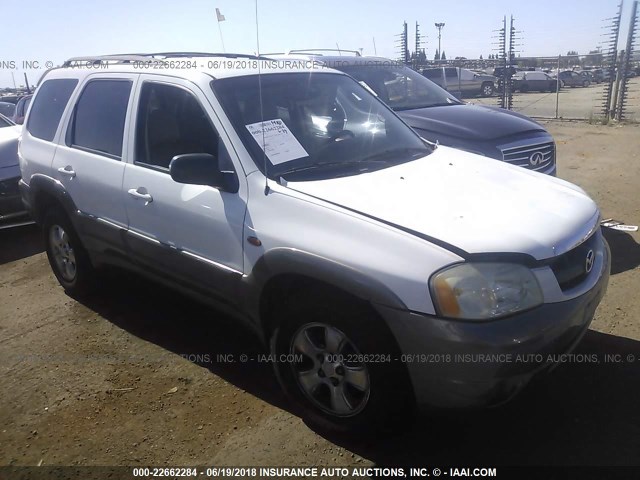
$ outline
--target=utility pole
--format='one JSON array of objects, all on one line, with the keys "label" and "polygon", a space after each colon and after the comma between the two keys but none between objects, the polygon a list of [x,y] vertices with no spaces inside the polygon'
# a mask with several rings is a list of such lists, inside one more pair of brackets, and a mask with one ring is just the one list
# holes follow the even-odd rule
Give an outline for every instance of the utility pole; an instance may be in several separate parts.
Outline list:
[{"label": "utility pole", "polygon": [[441,31],[442,29],[445,25],[445,23],[434,23],[435,26],[438,30],[438,51],[441,58],[442,53],[441,44]]}]

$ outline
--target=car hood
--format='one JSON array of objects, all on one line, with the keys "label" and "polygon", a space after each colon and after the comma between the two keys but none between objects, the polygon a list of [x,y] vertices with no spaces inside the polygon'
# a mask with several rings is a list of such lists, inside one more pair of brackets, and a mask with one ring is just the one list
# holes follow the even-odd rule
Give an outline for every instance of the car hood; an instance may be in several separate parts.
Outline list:
[{"label": "car hood", "polygon": [[433,140],[437,139],[437,135],[459,138],[469,141],[485,141],[530,132],[536,132],[547,133],[544,128],[532,120],[515,113],[494,107],[466,104],[457,105],[437,106],[412,110],[398,111],[396,112],[408,125],[417,130],[423,130],[434,135]]},{"label": "car hood", "polygon": [[440,146],[434,153],[421,159],[381,170],[348,177],[304,182],[288,182],[288,187],[361,213],[451,245],[468,253],[524,253],[541,260],[564,253],[582,241],[597,226],[599,211],[595,203],[578,187],[567,182],[462,151]]},{"label": "car hood", "polygon": [[0,128],[0,168],[12,167],[13,166],[18,165],[17,151],[18,139],[21,133],[21,127],[17,126],[9,126]]}]

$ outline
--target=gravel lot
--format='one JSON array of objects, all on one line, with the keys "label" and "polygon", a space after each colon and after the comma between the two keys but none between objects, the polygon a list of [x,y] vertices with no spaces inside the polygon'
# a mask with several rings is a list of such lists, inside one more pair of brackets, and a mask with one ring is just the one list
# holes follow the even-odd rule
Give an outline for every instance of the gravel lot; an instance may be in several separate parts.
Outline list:
[{"label": "gravel lot", "polygon": [[[216,312],[154,284],[127,274],[106,280],[99,295],[78,300],[66,296],[53,277],[35,227],[0,232],[0,465],[363,465],[409,462],[432,466],[439,464],[478,465],[640,465],[640,294],[640,233],[606,233],[613,251],[613,269],[609,289],[578,352],[598,354],[599,364],[567,363],[535,381],[512,403],[493,410],[434,415],[422,418],[411,432],[391,438],[359,440],[309,429],[283,399],[268,363],[226,363],[217,361],[217,354],[261,354],[261,344],[240,326]],[[600,204],[604,215],[636,225],[640,224],[640,128],[566,123],[547,123],[558,144],[559,176],[583,186]],[[621,354],[621,362],[604,362],[604,354]]]}]

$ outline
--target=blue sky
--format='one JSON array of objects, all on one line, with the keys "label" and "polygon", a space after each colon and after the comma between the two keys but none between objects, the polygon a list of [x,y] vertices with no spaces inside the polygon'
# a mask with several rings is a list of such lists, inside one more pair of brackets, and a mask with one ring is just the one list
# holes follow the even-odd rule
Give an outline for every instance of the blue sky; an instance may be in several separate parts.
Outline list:
[{"label": "blue sky", "polygon": [[[364,54],[374,54],[373,37],[380,56],[397,57],[394,43],[405,19],[409,25],[409,42],[413,45],[415,22],[420,22],[422,33],[427,35],[427,55],[432,59],[437,47],[437,33],[433,22],[446,22],[442,35],[442,48],[449,58],[460,56],[475,58],[493,53],[494,31],[500,27],[503,15],[514,15],[517,29],[522,30],[521,55],[552,56],[572,50],[587,54],[604,40],[603,20],[615,15],[619,0],[388,0],[258,0],[261,52],[277,52],[297,48],[326,48],[363,49]],[[5,22],[0,50],[0,87],[13,86],[11,71],[3,62],[15,61],[17,65],[13,71],[17,84],[23,84],[22,60],[52,61],[56,65],[71,56],[131,52],[166,51],[223,51],[214,10],[217,6],[227,19],[220,24],[227,52],[255,53],[256,47],[254,0],[57,0],[32,0],[20,4],[20,21]],[[625,34],[632,1],[626,0],[622,29]],[[26,70],[30,82],[35,82],[44,70]],[[622,37],[620,49],[626,40]]]}]

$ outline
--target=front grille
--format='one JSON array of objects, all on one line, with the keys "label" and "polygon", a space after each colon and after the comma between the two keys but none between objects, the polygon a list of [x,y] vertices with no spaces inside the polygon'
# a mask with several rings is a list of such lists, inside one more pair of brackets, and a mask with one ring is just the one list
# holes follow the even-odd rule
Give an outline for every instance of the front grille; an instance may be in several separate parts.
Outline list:
[{"label": "front grille", "polygon": [[553,141],[535,144],[529,144],[505,148],[501,148],[504,161],[514,165],[530,169],[536,171],[545,169],[555,163],[555,145]]},{"label": "front grille", "polygon": [[594,253],[598,251],[598,244],[599,235],[595,232],[591,237],[581,244],[573,249],[553,259],[550,266],[557,280],[562,291],[565,291],[575,287],[585,280],[589,273],[586,270],[588,252],[592,249]]}]

